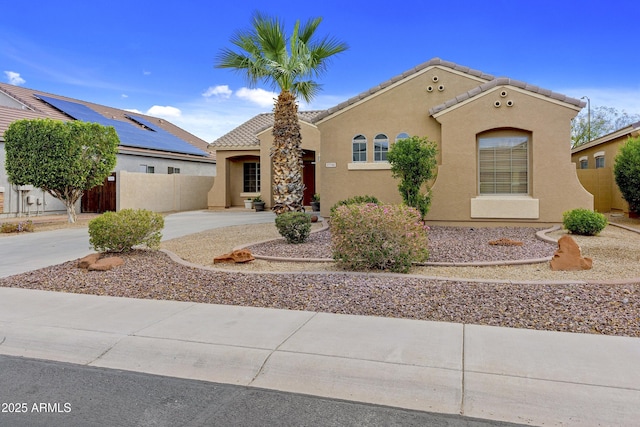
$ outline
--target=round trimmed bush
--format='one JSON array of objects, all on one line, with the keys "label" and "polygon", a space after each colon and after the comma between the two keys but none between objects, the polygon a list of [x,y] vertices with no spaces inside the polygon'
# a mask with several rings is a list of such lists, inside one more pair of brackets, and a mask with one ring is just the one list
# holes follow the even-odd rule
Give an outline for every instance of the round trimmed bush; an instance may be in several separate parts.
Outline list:
[{"label": "round trimmed bush", "polygon": [[97,252],[127,252],[132,250],[134,246],[143,245],[151,249],[159,248],[162,235],[160,231],[164,226],[164,219],[162,215],[148,210],[141,210],[125,209],[118,212],[107,212],[90,221],[88,227],[91,245]]},{"label": "round trimmed bush", "polygon": [[355,196],[347,199],[341,200],[331,207],[330,212],[332,216],[338,207],[346,205],[365,204],[371,203],[376,205],[380,204],[379,200],[375,196],[365,195]]},{"label": "round trimmed bush", "polygon": [[406,273],[410,270],[413,262],[425,262],[429,257],[428,246],[427,227],[421,220],[421,214],[417,209],[403,205],[377,205],[369,202],[368,204],[348,204],[337,207],[331,217],[332,251],[334,260],[342,267],[353,270],[363,270],[372,269]]},{"label": "round trimmed bush", "polygon": [[305,242],[309,237],[311,229],[311,217],[302,212],[286,212],[276,216],[275,223],[280,235],[284,237],[288,243],[296,244]]},{"label": "round trimmed bush", "polygon": [[599,234],[606,226],[608,222],[606,218],[603,214],[587,209],[580,208],[569,211],[563,213],[563,227],[573,234],[591,236]]}]

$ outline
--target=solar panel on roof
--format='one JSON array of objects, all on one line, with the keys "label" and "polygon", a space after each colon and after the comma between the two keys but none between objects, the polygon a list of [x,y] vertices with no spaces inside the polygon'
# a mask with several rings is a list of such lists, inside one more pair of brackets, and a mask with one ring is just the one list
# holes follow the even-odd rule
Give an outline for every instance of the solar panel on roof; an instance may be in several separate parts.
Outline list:
[{"label": "solar panel on roof", "polygon": [[132,123],[107,118],[88,107],[82,104],[41,95],[36,95],[38,98],[77,120],[96,123],[106,126],[113,126],[118,134],[121,145],[130,147],[151,149],[177,153],[204,156],[208,154],[143,118],[138,116],[126,116],[130,119],[147,127],[145,129]]}]

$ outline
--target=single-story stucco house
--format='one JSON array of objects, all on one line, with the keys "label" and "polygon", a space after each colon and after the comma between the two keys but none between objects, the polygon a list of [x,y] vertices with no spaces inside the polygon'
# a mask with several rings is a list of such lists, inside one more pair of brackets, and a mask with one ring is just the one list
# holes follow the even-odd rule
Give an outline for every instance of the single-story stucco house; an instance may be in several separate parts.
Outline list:
[{"label": "single-story stucco house", "polygon": [[[156,210],[173,209],[179,205],[186,207],[194,206],[193,202],[185,202],[187,186],[203,194],[201,208],[207,208],[206,194],[212,185],[216,170],[215,154],[208,151],[207,142],[163,119],[9,84],[0,83],[0,217],[29,213],[40,214],[66,212],[64,205],[40,189],[20,188],[9,183],[5,168],[5,155],[3,134],[12,122],[22,119],[48,118],[61,121],[80,120],[114,126],[120,139],[116,164],[113,175],[106,180],[104,185],[86,193],[77,209],[84,212],[99,212],[121,208],[137,206]],[[162,194],[162,187],[174,186],[185,180],[185,189],[178,195],[184,200],[163,205],[154,200],[154,194]],[[134,179],[135,175],[153,173],[158,175],[153,182],[149,179]],[[117,178],[122,173],[123,180],[128,172],[126,189]],[[170,196],[165,195],[157,197],[175,197],[173,190]],[[180,175],[168,178],[167,174]],[[201,177],[190,179],[185,176]]]},{"label": "single-story stucco house", "polygon": [[585,188],[594,195],[594,209],[600,212],[617,212],[629,214],[629,206],[622,196],[619,188],[616,184],[613,171],[616,157],[620,148],[628,139],[640,136],[640,122],[636,122],[618,130],[576,147],[571,150],[572,160],[578,168],[578,177]]},{"label": "single-story stucco house", "polygon": [[[357,195],[372,195],[386,203],[400,203],[401,199],[386,156],[388,149],[397,139],[415,135],[427,137],[438,144],[438,172],[433,187],[432,207],[426,219],[434,222],[451,223],[556,223],[562,221],[562,213],[573,208],[593,208],[593,197],[579,182],[570,152],[570,122],[585,105],[582,101],[509,78],[499,78],[450,62],[434,58],[328,110],[300,113],[304,165],[303,178],[307,189],[304,201],[307,206],[313,192],[321,195],[321,215],[328,215],[330,207],[340,200]],[[208,198],[209,208],[241,206],[244,199],[260,194],[269,207],[272,202],[270,157],[272,114],[261,114],[211,143],[211,147],[216,150],[218,174]]]}]

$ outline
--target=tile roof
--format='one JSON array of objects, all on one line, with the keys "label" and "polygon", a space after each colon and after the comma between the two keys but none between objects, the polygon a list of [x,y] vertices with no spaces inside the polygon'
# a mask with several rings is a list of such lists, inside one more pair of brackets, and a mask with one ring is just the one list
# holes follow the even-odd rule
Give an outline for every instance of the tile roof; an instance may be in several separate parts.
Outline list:
[{"label": "tile roof", "polygon": [[538,94],[583,108],[586,104],[586,102],[570,97],[520,81],[504,77],[493,79],[451,99],[442,104],[433,107],[429,110],[429,114],[433,115],[453,106],[499,86],[507,85],[519,88],[534,93]]},{"label": "tile roof", "polygon": [[[4,83],[0,83],[0,93],[7,95],[23,104],[26,108],[18,108],[0,105],[0,137],[12,121],[21,119],[48,118],[59,120],[70,120],[69,116],[36,97],[38,94],[83,105],[108,118],[130,123],[130,119],[126,117],[133,114],[128,111],[45,92]],[[208,152],[209,156],[204,158],[211,160],[215,160],[215,154],[209,151],[207,142],[164,119],[143,114],[135,113],[136,116],[143,117],[162,129],[203,151]],[[187,155],[186,158],[202,158],[202,156]],[[121,141],[122,146],[126,146],[126,141]],[[152,152],[160,152],[156,150],[148,150]]]},{"label": "tile roof", "polygon": [[440,66],[452,69],[458,71],[486,80],[493,80],[494,76],[449,61],[445,61],[439,58],[433,58],[428,61],[421,64],[376,86],[353,97],[325,111],[314,119],[314,123],[324,118],[380,91],[429,67]]},{"label": "tile roof", "polygon": [[[398,82],[408,78],[428,68],[437,66],[444,67],[473,76],[486,82],[467,92],[461,94],[452,99],[430,109],[429,114],[433,115],[464,101],[501,85],[508,85],[541,95],[582,108],[587,104],[580,100],[573,98],[517,80],[503,77],[497,78],[492,75],[436,57],[386,81],[341,103],[324,111],[299,112],[301,119],[315,123],[368,97]],[[211,148],[222,147],[259,146],[259,141],[256,135],[273,124],[273,113],[265,113],[254,117],[223,136],[209,144]]]},{"label": "tile roof", "polygon": [[625,126],[621,128],[616,130],[573,148],[570,153],[575,154],[581,151],[609,142],[618,138],[626,136],[631,137],[635,137],[640,135],[640,121],[638,121]]},{"label": "tile roof", "polygon": [[[257,135],[264,130],[272,126],[274,122],[274,113],[262,113],[252,118],[226,134],[212,142],[209,146],[214,148],[221,147],[236,147],[259,146],[260,142]],[[324,111],[302,111],[298,113],[300,120],[312,123],[315,118]]]}]

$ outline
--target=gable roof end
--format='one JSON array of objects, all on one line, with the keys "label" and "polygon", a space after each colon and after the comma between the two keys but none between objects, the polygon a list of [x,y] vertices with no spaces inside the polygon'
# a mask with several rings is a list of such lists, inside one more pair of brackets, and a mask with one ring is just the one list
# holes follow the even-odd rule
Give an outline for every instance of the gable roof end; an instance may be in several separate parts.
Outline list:
[{"label": "gable roof end", "polygon": [[[224,135],[210,143],[209,146],[213,148],[220,147],[236,147],[259,146],[260,142],[257,135],[274,124],[274,113],[261,113],[240,125]],[[301,121],[312,123],[314,118],[324,111],[301,111],[297,114]]]},{"label": "gable roof end", "polygon": [[529,92],[545,96],[555,100],[567,103],[582,108],[586,106],[586,102],[558,93],[529,84],[525,82],[504,77],[499,77],[474,88],[467,92],[459,95],[454,98],[443,103],[435,106],[429,109],[429,115],[434,115],[453,106],[465,101],[497,87],[507,85],[522,89]]},{"label": "gable roof end", "polygon": [[445,61],[437,57],[431,59],[384,82],[345,101],[325,111],[314,118],[313,123],[317,122],[372,95],[400,81],[410,77],[427,68],[437,66],[445,67],[457,71],[485,80],[493,80],[494,76],[485,73],[481,71],[472,69],[468,67],[459,65],[450,61]]}]

